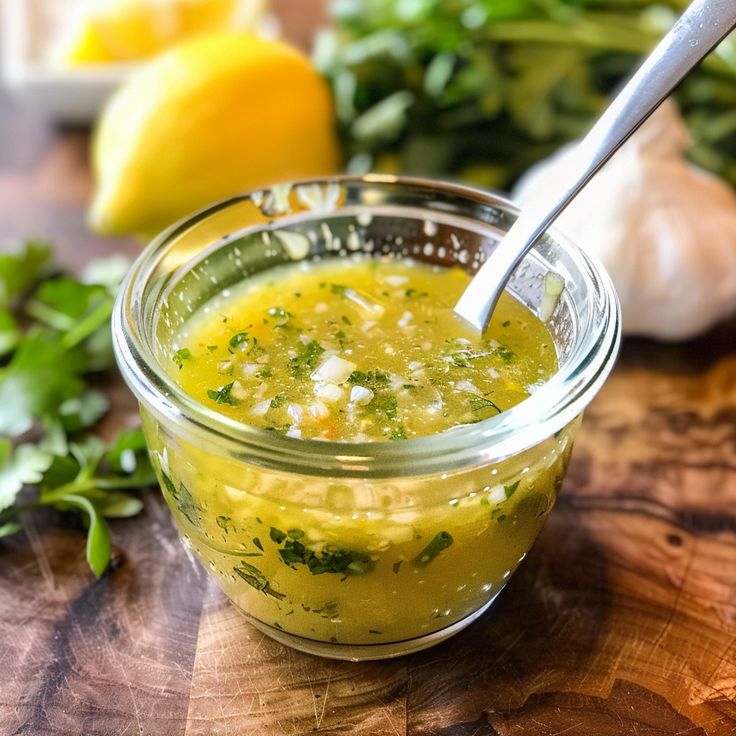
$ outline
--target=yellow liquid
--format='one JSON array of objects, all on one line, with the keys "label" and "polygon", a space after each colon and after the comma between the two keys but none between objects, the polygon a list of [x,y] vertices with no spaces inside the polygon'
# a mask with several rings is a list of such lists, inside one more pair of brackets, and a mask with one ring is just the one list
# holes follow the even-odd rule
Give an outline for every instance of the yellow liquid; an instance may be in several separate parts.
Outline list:
[{"label": "yellow liquid", "polygon": [[492,417],[526,398],[532,389],[552,374],[557,366],[552,339],[543,324],[518,302],[504,293],[488,331],[481,337],[454,315],[452,308],[470,279],[461,269],[433,268],[412,262],[361,258],[279,268],[241,292],[223,297],[189,323],[171,367],[182,388],[201,402],[241,422],[298,437],[353,441],[397,440],[432,434]]},{"label": "yellow liquid", "polygon": [[[227,595],[250,616],[265,624],[306,639],[357,645],[383,644],[417,638],[442,629],[474,613],[498,593],[531,546],[555,500],[571,448],[575,425],[504,462],[434,475],[383,479],[318,477],[273,470],[220,455],[178,439],[145,413],[144,425],[166,497],[187,542],[214,575]],[[460,271],[436,269],[405,262],[337,261],[273,271],[239,291],[219,296],[189,322],[172,351],[171,372],[192,396],[237,420],[298,436],[326,439],[396,441],[487,418],[525,398],[532,387],[549,376],[556,366],[552,340],[544,325],[514,299],[504,298],[488,333],[481,339],[456,320],[451,310],[468,277]],[[322,366],[332,356],[354,365],[343,366],[330,401],[315,394]],[[373,390],[372,400],[358,404],[350,398],[356,386]],[[323,351],[299,352],[309,342],[318,342]],[[327,408],[327,417],[309,410],[318,401]]]}]

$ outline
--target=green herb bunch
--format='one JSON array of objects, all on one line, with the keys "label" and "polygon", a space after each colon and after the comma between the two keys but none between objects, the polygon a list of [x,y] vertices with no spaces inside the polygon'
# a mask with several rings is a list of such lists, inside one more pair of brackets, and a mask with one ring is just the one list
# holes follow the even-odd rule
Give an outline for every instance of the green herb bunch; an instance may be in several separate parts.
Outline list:
[{"label": "green herb bunch", "polygon": [[23,513],[46,507],[82,515],[87,527],[87,562],[98,577],[110,562],[110,534],[105,518],[131,517],[142,509],[142,500],[128,492],[156,483],[141,430],[124,431],[109,445],[91,431],[108,411],[108,399],[96,386],[113,365],[110,322],[115,290],[128,264],[120,256],[90,264],[80,281],[58,273],[50,263],[51,249],[45,245],[29,241],[20,252],[0,254],[0,538],[21,530]]},{"label": "green herb bunch", "polygon": [[[356,174],[370,168],[426,175],[453,175],[484,187],[506,188],[533,163],[586,132],[614,90],[645,56],[688,4],[688,0],[419,0],[333,0],[332,7],[336,28],[322,34],[315,49],[316,62],[332,84],[341,135],[350,158],[349,166]],[[736,184],[736,37],[732,34],[680,87],[676,95],[695,142],[689,154],[694,161]]]}]

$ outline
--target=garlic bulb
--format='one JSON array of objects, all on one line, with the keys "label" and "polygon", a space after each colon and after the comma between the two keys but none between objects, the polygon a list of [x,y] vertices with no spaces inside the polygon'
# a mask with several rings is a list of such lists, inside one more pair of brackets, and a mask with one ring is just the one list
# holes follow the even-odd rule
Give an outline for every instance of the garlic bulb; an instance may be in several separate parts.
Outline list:
[{"label": "garlic bulb", "polygon": [[[621,301],[624,333],[674,340],[695,336],[736,310],[736,193],[724,182],[686,161],[683,155],[691,139],[674,103],[668,101],[643,125],[557,219],[556,227],[574,242],[600,259],[610,274]],[[560,176],[571,164],[574,146],[570,145],[531,169],[518,183],[513,196],[521,205],[532,204],[541,193],[559,185]]]}]

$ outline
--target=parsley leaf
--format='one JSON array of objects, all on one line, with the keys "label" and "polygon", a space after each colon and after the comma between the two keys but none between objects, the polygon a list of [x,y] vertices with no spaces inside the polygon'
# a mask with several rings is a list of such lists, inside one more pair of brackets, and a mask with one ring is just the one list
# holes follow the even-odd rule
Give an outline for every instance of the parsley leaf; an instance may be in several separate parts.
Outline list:
[{"label": "parsley leaf", "polygon": [[40,322],[61,331],[71,330],[80,320],[87,317],[101,306],[103,312],[107,313],[105,319],[109,316],[111,303],[109,291],[104,287],[99,285],[84,284],[67,277],[59,277],[46,281],[40,285],[35,295],[26,305],[26,312]]},{"label": "parsley leaf", "polygon": [[7,366],[0,369],[0,406],[4,407],[0,415],[0,434],[13,437],[23,434],[31,429],[35,419],[58,415],[58,410],[65,400],[83,394],[84,384],[80,376],[86,366],[86,358],[77,350],[68,351],[59,339],[59,334],[50,330],[36,328],[24,337]]},{"label": "parsley leaf", "polygon": [[288,565],[293,566],[299,564],[306,565],[312,575],[317,575],[329,573],[348,575],[360,575],[370,571],[373,567],[373,563],[369,556],[359,552],[348,550],[326,548],[317,554],[296,539],[288,539],[279,553],[283,561]]},{"label": "parsley leaf", "polygon": [[59,415],[63,427],[67,430],[76,430],[93,426],[105,415],[109,407],[109,402],[103,393],[94,389],[89,389],[80,395],[66,400],[59,406]]},{"label": "parsley leaf", "polygon": [[141,429],[123,430],[107,450],[104,459],[114,474],[126,474],[131,482],[142,487],[155,485],[157,481],[155,472],[149,458],[145,437]]},{"label": "parsley leaf", "polygon": [[[84,514],[88,524],[87,561],[97,576],[101,575],[107,567],[110,554],[110,539],[105,517],[116,518],[133,516],[142,510],[142,500],[125,491],[151,483],[153,477],[145,450],[135,452],[135,464],[129,461],[125,470],[117,461],[120,444],[140,447],[144,443],[142,431],[124,432],[109,449],[102,440],[93,436],[69,444],[70,455],[53,455],[48,449],[51,443],[43,441],[35,445],[21,445],[12,451],[9,440],[0,440],[0,526],[6,534],[8,525],[12,525],[14,532],[21,527],[16,518],[22,512],[47,506],[63,511],[76,511]],[[14,505],[18,494],[24,484],[38,484],[39,492],[35,499],[22,505]]]},{"label": "parsley leaf", "polygon": [[177,486],[169,475],[161,468],[161,477],[164,489],[171,497],[175,505],[188,521],[193,525],[197,523],[201,514],[201,507],[195,499],[186,485],[182,482]]},{"label": "parsley leaf", "polygon": [[37,484],[42,480],[44,472],[50,467],[52,460],[52,455],[41,448],[30,444],[24,444],[19,446],[14,450],[10,441],[0,439],[0,511],[9,508],[14,504],[17,496],[25,484]]},{"label": "parsley leaf", "polygon": [[[114,363],[109,320],[114,298],[113,292],[127,262],[120,256],[114,257],[114,268],[107,268],[108,261],[90,263],[85,279],[102,279],[105,283],[85,283],[61,275],[38,284],[50,255],[49,248],[30,242],[21,253],[0,255],[0,455],[0,538],[22,529],[22,515],[45,506],[81,514],[87,522],[87,561],[96,575],[102,575],[110,558],[110,535],[105,519],[132,516],[142,511],[142,501],[128,491],[155,482],[141,430],[123,432],[110,446],[87,431],[106,414],[109,404],[103,392],[86,384],[89,373],[108,368]],[[28,434],[29,441],[14,447],[12,438]]]},{"label": "parsley leaf", "polygon": [[75,494],[66,494],[59,497],[58,503],[78,508],[86,514],[89,524],[87,539],[86,555],[88,563],[98,577],[103,574],[109,562],[111,545],[109,529],[100,512],[88,497]]},{"label": "parsley leaf", "polygon": [[285,533],[277,528],[271,527],[270,530],[270,537],[275,543],[279,544],[288,537]]},{"label": "parsley leaf", "polygon": [[9,353],[17,346],[21,338],[21,332],[17,322],[13,315],[9,310],[0,307],[0,357]]},{"label": "parsley leaf", "polygon": [[12,301],[30,288],[38,279],[44,266],[49,259],[51,252],[49,246],[33,241],[27,241],[23,251],[18,253],[6,253],[0,254],[0,306],[5,307],[10,306]]}]

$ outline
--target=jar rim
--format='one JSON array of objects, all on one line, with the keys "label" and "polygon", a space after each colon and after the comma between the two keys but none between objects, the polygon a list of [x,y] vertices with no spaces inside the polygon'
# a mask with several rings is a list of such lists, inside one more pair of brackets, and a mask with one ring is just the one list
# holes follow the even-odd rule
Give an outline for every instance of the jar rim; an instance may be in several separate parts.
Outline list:
[{"label": "jar rim", "polygon": [[[182,219],[157,236],[137,258],[119,289],[112,318],[114,350],[122,375],[144,408],[165,422],[176,426],[176,432],[200,444],[215,448],[258,465],[302,474],[341,477],[367,477],[419,476],[496,463],[521,452],[559,432],[585,409],[612,369],[621,339],[620,307],[611,279],[600,264],[552,227],[547,233],[588,277],[598,297],[602,314],[598,328],[585,331],[572,359],[566,362],[547,382],[525,400],[498,415],[474,424],[461,426],[436,434],[394,442],[343,442],[283,437],[267,430],[238,422],[203,405],[178,386],[157,358],[145,332],[143,321],[144,305],[141,298],[145,286],[177,236],[221,210],[243,202],[251,195],[244,194],[219,202]],[[505,198],[463,185],[419,178],[372,174],[364,176],[335,176],[295,183],[311,185],[378,186],[428,189],[438,193],[518,213],[518,207]]]}]

